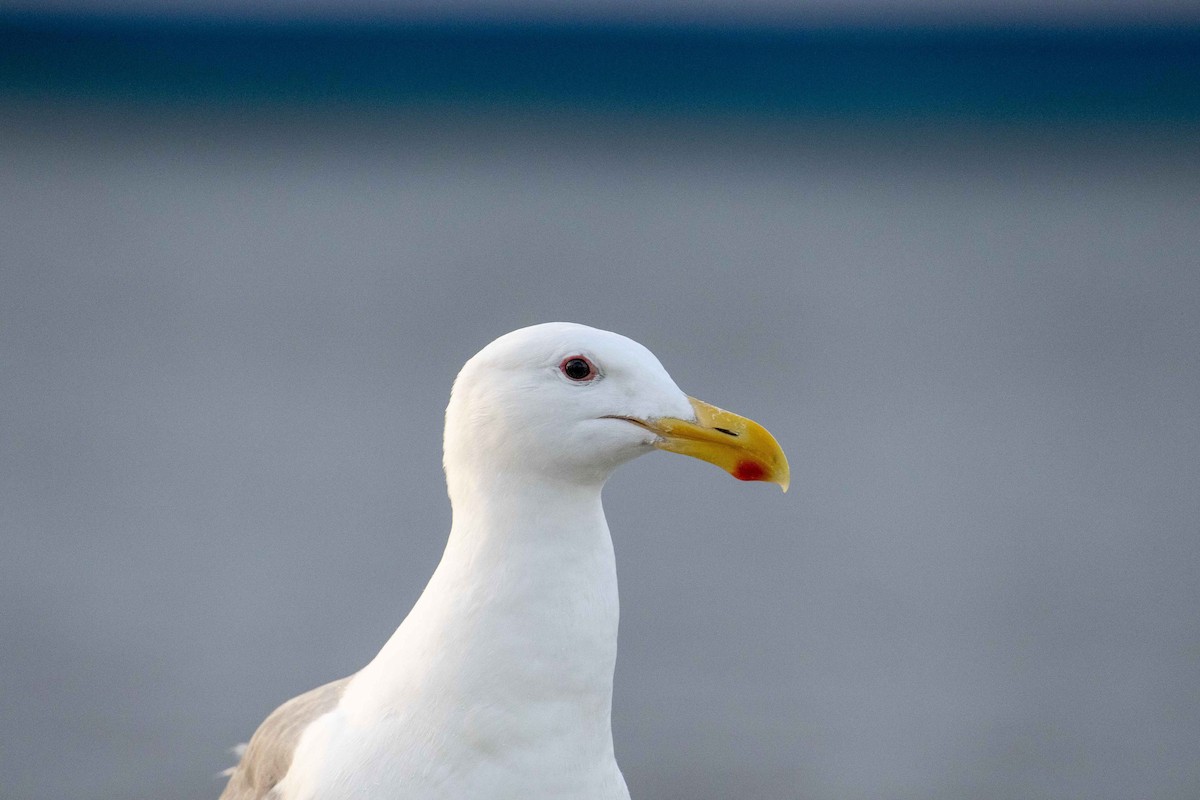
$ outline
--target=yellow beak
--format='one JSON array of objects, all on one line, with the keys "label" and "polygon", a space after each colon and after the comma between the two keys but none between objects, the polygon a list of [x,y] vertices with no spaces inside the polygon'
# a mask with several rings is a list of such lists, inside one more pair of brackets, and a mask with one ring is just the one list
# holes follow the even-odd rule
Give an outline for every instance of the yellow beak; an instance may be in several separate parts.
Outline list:
[{"label": "yellow beak", "polygon": [[786,457],[776,440],[764,427],[749,419],[689,397],[696,416],[695,422],[674,418],[661,418],[647,421],[633,420],[660,436],[654,445],[660,449],[690,456],[717,465],[741,481],[765,481],[777,484],[786,492],[790,481],[790,472]]}]

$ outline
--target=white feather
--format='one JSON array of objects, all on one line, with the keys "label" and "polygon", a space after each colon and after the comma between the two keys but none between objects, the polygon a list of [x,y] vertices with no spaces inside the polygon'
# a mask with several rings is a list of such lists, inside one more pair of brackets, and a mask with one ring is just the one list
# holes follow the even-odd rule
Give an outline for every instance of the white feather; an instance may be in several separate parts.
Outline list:
[{"label": "white feather", "polygon": [[[472,798],[627,800],[629,795],[613,754],[611,704],[619,611],[613,547],[599,496],[606,478],[621,463],[651,449],[652,434],[609,415],[678,416],[692,413],[688,401],[649,351],[626,338],[582,326],[557,323],[517,331],[494,342],[467,363],[455,383],[447,413],[444,462],[453,510],[453,525],[443,558],[414,608],[372,662],[350,681],[338,705],[303,731],[287,775],[274,791],[281,800],[328,800],[401,797],[428,800]],[[557,369],[563,358],[583,353],[603,370],[602,378],[581,385],[566,379]]]}]

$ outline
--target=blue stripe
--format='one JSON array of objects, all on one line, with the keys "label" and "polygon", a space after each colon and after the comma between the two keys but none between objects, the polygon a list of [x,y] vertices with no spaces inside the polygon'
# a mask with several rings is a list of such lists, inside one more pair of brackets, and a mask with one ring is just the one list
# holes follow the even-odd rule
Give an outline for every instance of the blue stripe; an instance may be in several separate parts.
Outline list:
[{"label": "blue stripe", "polygon": [[0,15],[0,95],[53,100],[79,98],[156,103],[381,105],[641,113],[725,113],[805,118],[1106,119],[1194,122],[1200,120],[1200,28],[1069,30],[1007,29],[864,29],[780,30],[614,26],[232,23],[143,19],[88,18]]}]

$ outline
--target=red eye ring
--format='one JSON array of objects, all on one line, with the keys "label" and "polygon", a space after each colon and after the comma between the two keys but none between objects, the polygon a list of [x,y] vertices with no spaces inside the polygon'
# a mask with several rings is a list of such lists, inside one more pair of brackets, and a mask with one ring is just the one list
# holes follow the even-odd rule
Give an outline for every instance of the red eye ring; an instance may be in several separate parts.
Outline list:
[{"label": "red eye ring", "polygon": [[560,371],[565,377],[574,382],[580,383],[592,381],[598,376],[598,371],[593,363],[583,355],[574,355],[566,358],[561,362],[559,367]]}]

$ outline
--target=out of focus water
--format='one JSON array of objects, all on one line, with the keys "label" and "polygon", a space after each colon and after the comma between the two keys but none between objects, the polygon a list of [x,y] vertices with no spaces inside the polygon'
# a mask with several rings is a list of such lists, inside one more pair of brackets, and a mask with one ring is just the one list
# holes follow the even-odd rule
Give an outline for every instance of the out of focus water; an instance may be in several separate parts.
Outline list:
[{"label": "out of focus water", "polygon": [[402,618],[437,562],[449,521],[439,462],[441,413],[458,365],[497,334],[533,322],[566,318],[618,330],[651,347],[686,391],[764,422],[788,449],[794,472],[792,493],[737,483],[701,463],[656,454],[623,469],[605,492],[621,578],[623,613],[614,716],[617,754],[636,798],[1188,798],[1200,795],[1200,703],[1200,161],[1189,125],[806,121],[449,111],[147,107],[9,98],[0,112],[0,527],[0,784],[11,799],[215,797],[228,754],[280,700],[365,664]]}]

